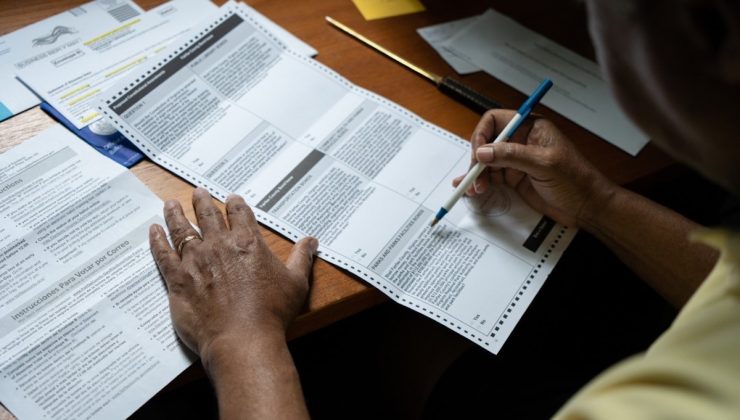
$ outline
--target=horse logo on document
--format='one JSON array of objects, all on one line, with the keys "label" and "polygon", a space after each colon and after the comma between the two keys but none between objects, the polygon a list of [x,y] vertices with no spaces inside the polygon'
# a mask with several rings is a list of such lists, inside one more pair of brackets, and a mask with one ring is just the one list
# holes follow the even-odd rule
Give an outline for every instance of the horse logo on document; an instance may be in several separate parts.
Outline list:
[{"label": "horse logo on document", "polygon": [[49,35],[43,36],[32,40],[32,44],[34,47],[54,44],[61,36],[68,34],[73,34],[77,33],[77,30],[71,27],[63,26],[64,25],[59,25],[54,27],[54,28]]}]

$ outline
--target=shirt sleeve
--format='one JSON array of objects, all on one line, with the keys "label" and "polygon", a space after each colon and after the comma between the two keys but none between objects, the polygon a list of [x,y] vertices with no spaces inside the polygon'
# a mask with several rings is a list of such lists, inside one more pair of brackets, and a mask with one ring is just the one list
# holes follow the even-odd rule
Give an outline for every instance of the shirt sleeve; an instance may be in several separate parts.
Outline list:
[{"label": "shirt sleeve", "polygon": [[740,419],[740,236],[721,231],[702,232],[700,240],[720,249],[721,254],[717,264],[703,284],[684,307],[670,328],[643,354],[635,356],[611,368],[596,378],[576,395],[555,415],[556,419]]}]

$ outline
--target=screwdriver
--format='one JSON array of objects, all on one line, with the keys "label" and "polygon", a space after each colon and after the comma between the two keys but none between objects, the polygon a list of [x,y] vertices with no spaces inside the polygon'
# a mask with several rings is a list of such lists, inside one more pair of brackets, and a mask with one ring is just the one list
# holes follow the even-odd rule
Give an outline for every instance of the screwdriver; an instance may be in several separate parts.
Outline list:
[{"label": "screwdriver", "polygon": [[459,81],[447,76],[443,77],[422,68],[395,54],[343,24],[326,15],[327,22],[338,29],[393,60],[420,75],[435,84],[440,91],[451,97],[476,112],[482,114],[491,109],[503,107],[498,103],[478,92]]}]

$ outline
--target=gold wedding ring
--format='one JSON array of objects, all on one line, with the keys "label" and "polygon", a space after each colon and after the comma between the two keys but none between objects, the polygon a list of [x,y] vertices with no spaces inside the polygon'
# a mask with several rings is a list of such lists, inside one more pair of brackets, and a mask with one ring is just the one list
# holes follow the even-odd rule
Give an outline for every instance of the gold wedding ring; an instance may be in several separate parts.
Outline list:
[{"label": "gold wedding ring", "polygon": [[184,246],[189,242],[195,239],[202,239],[197,235],[188,235],[180,242],[177,248],[177,252],[180,257],[182,257],[182,251]]}]

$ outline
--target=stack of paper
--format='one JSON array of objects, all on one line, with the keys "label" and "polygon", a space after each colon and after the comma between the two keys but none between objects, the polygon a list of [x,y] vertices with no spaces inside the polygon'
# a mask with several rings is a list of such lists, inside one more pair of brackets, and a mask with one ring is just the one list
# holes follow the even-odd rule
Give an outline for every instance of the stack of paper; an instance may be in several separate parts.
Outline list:
[{"label": "stack of paper", "polygon": [[65,12],[28,26],[9,34],[0,37],[0,99],[0,121],[39,104],[38,98],[14,77],[17,72],[39,61],[52,61],[60,67],[66,61],[73,60],[82,53],[78,50],[81,40],[91,38],[98,34],[121,25],[126,25],[140,16],[144,11],[132,1],[120,0],[116,1],[101,1],[87,3]]},{"label": "stack of paper", "polygon": [[647,144],[648,138],[623,113],[616,102],[596,63],[577,54],[491,9],[479,16],[419,29],[419,34],[432,45],[455,70],[462,74],[469,73],[481,69],[527,95],[546,77],[554,81],[554,88],[541,102],[607,141],[634,156]]},{"label": "stack of paper", "polygon": [[[148,227],[153,223],[162,224],[162,202],[128,171],[96,153],[58,124],[0,156],[0,402],[20,418],[78,419],[126,418],[193,362],[194,356],[180,343],[171,324],[166,289],[153,260],[148,241]],[[25,96],[28,107],[39,103],[35,95],[15,79],[15,74],[60,109],[47,109],[62,120],[70,116],[71,128],[108,125],[110,133],[118,133],[106,120],[94,115],[90,104],[106,88],[138,66],[163,56],[162,49],[216,8],[208,1],[175,0],[147,12],[125,0],[107,0],[89,3],[3,38],[4,44],[19,48],[3,50],[6,64],[2,92],[13,99]],[[316,51],[246,5],[232,5],[281,45],[289,45],[295,55],[314,55]],[[82,21],[95,27],[80,30]]]},{"label": "stack of paper", "polygon": [[[40,103],[39,97],[45,102],[43,108],[68,128],[99,151],[125,166],[132,166],[144,156],[105,120],[101,119],[94,106],[100,93],[112,86],[129,72],[145,63],[204,18],[218,9],[209,0],[173,0],[145,12],[131,0],[96,0],[33,24],[0,38],[0,82],[4,88],[0,92],[0,121]],[[300,53],[313,56],[317,51],[245,4],[239,4],[283,42]]]},{"label": "stack of paper", "polygon": [[166,289],[151,255],[147,231],[152,223],[162,224],[162,202],[130,172],[96,153],[58,124],[0,156],[0,330],[0,401],[21,419],[106,419],[127,417],[193,362],[194,357],[179,341],[171,325]]},{"label": "stack of paper", "polygon": [[40,103],[34,92],[45,102],[44,109],[68,128],[99,151],[125,166],[132,166],[144,156],[110,125],[99,117],[91,106],[98,94],[113,84],[129,71],[145,61],[186,31],[206,13],[211,13],[217,8],[208,0],[174,0],[146,12],[130,0],[99,0],[84,4],[26,27],[0,38],[0,45],[5,45],[4,54],[0,51],[0,79],[5,87],[0,94],[0,101],[11,105],[11,112],[5,113],[9,116]]}]

